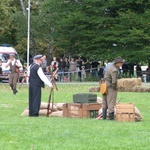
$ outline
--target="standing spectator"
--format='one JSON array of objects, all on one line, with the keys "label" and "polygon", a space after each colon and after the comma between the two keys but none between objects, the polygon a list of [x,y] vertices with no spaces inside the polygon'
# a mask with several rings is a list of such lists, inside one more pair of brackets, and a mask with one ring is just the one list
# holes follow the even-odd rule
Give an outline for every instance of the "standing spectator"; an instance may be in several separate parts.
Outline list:
[{"label": "standing spectator", "polygon": [[34,58],[34,63],[30,65],[29,72],[29,77],[30,75],[29,80],[29,116],[32,117],[38,117],[39,115],[40,106],[41,102],[41,87],[44,87],[44,83],[48,85],[51,88],[53,88],[53,85],[52,84],[44,74],[44,73],[41,67],[42,63],[42,55],[36,55]]},{"label": "standing spectator", "polygon": [[53,61],[51,62],[51,66],[55,65],[54,64],[54,62],[57,68],[58,66],[58,62],[56,58],[57,57],[53,57]]},{"label": "standing spectator", "polygon": [[126,77],[128,73],[128,63],[126,62],[122,65],[123,75],[125,77]]},{"label": "standing spectator", "polygon": [[79,69],[80,65],[78,59],[76,59],[76,64],[75,77],[76,81],[78,81],[79,75],[78,76],[80,69],[80,67]]},{"label": "standing spectator", "polygon": [[7,68],[9,65],[10,69],[9,80],[9,84],[13,92],[13,94],[16,94],[18,92],[16,88],[18,79],[19,79],[19,68],[23,67],[22,66],[21,62],[20,61],[15,59],[14,54],[12,54],[11,53],[10,58],[7,63],[5,67]]},{"label": "standing spectator", "polygon": [[80,57],[76,60],[78,71],[78,77],[81,82],[81,71],[82,61]]},{"label": "standing spectator", "polygon": [[85,69],[87,77],[90,77],[91,68],[91,64],[88,58],[85,63]]},{"label": "standing spectator", "polygon": [[113,64],[113,62],[109,62],[108,64],[107,62],[107,66],[106,64],[103,71],[103,75],[105,75],[105,73],[109,67]]},{"label": "standing spectator", "polygon": [[128,66],[129,74],[130,78],[134,76],[134,65],[136,64],[132,63],[129,63]]},{"label": "standing spectator", "polygon": [[142,75],[142,72],[141,65],[137,64],[136,67],[136,74],[138,79],[140,77],[141,79]]},{"label": "standing spectator", "polygon": [[69,80],[69,73],[70,63],[67,57],[66,56],[64,63],[65,64],[64,71],[64,81],[68,82]]},{"label": "standing spectator", "polygon": [[149,82],[150,82],[150,64],[146,70],[146,81]]},{"label": "standing spectator", "polygon": [[58,78],[59,82],[63,81],[64,75],[65,63],[61,57],[58,63],[58,76],[59,80]]},{"label": "standing spectator", "polygon": [[103,119],[106,119],[107,111],[108,108],[109,118],[109,120],[114,120],[114,107],[116,102],[117,94],[117,87],[118,73],[119,67],[121,67],[124,61],[123,60],[121,57],[117,57],[116,59],[115,57],[114,63],[108,67],[108,68],[105,73],[104,78],[105,81],[107,85],[107,93],[102,95],[103,96],[102,99],[102,111]]},{"label": "standing spectator", "polygon": [[81,71],[81,80],[84,81],[85,81],[86,75],[85,67],[84,62],[82,62]]},{"label": "standing spectator", "polygon": [[71,58],[70,65],[70,73],[71,71],[70,76],[70,81],[71,81],[73,76],[74,76],[76,69],[76,61],[75,63],[74,58]]},{"label": "standing spectator", "polygon": [[[2,75],[2,60],[0,58],[0,75]],[[0,77],[0,83],[2,81]]]},{"label": "standing spectator", "polygon": [[42,68],[43,72],[46,72],[47,63],[46,56],[45,54],[42,58],[43,59]]},{"label": "standing spectator", "polygon": [[96,61],[92,61],[91,67],[92,65],[92,77],[95,78],[93,77],[98,78],[98,70],[99,62],[95,60]]}]

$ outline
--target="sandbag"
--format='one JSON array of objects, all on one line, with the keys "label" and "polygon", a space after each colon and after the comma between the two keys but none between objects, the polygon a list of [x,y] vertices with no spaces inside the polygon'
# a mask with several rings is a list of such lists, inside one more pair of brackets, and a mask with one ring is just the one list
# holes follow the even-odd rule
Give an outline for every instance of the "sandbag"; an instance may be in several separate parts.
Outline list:
[{"label": "sandbag", "polygon": [[65,103],[55,103],[55,105],[57,109],[58,110],[62,110],[63,108],[63,104]]},{"label": "sandbag", "polygon": [[22,116],[29,116],[29,109],[27,109],[29,108],[25,109],[21,115]]},{"label": "sandbag", "polygon": [[97,97],[97,101],[98,103],[102,103],[102,98],[101,97]]},{"label": "sandbag", "polygon": [[[44,102],[41,102],[40,109],[47,109],[48,103]],[[53,111],[57,111],[57,108],[55,104],[53,104]],[[52,103],[50,103],[50,108],[49,108],[51,111],[52,107]]]},{"label": "sandbag", "polygon": [[99,92],[100,90],[100,86],[96,87],[93,87],[89,88],[89,92]]},{"label": "sandbag", "polygon": [[135,108],[135,121],[142,121],[142,116],[138,108],[136,106]]},{"label": "sandbag", "polygon": [[63,117],[63,111],[54,111],[56,112],[52,112],[50,115],[50,116],[57,117]]}]

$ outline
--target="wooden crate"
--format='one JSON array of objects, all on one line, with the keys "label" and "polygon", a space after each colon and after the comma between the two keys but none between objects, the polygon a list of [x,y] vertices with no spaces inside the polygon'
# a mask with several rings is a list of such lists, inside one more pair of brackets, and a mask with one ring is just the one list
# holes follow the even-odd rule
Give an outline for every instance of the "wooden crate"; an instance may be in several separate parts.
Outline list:
[{"label": "wooden crate", "polygon": [[102,104],[100,103],[83,103],[85,104],[79,103],[67,103],[63,105],[63,117],[80,118],[90,118],[88,117],[94,118],[98,116],[98,112],[101,107],[102,107]]},{"label": "wooden crate", "polygon": [[116,104],[116,121],[133,122],[135,121],[135,108],[133,103],[118,103],[120,104]]}]

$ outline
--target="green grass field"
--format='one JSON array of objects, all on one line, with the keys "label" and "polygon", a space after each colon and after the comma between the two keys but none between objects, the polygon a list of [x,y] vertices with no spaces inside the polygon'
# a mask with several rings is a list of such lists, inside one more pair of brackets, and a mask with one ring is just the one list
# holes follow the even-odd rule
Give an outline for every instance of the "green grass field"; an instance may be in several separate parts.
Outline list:
[{"label": "green grass field", "polygon": [[[129,93],[118,92],[118,99],[123,97],[122,102],[133,102],[142,114],[143,118],[143,122],[123,122],[96,120],[92,118],[87,119],[67,118],[53,117],[49,117],[41,116],[36,118],[26,117],[20,116],[21,114],[28,105],[28,86],[24,84],[17,94],[18,95],[13,95],[9,88],[8,84],[0,84],[0,146],[0,150],[54,150],[149,150],[150,148],[150,93]],[[94,86],[90,83],[88,84],[58,84],[59,91],[56,91],[54,95],[54,102],[72,102],[72,98],[73,94],[84,92],[88,92],[89,87]],[[49,93],[49,90],[43,89],[42,93],[42,101],[47,102]],[[101,96],[100,93],[95,93],[99,96]]]}]

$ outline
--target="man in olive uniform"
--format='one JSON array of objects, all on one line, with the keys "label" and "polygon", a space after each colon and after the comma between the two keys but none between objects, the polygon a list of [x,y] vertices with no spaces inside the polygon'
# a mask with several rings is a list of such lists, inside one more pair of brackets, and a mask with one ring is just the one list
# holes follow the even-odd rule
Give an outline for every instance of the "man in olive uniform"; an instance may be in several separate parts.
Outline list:
[{"label": "man in olive uniform", "polygon": [[9,80],[9,84],[12,90],[13,90],[13,94],[16,94],[18,92],[16,88],[18,79],[19,77],[19,69],[20,67],[21,69],[22,65],[20,61],[15,59],[14,54],[10,54],[10,58],[7,63],[5,67],[7,68],[9,66],[10,67],[9,71],[10,69]]},{"label": "man in olive uniform", "polygon": [[104,75],[104,79],[107,85],[107,94],[104,94],[102,98],[102,113],[103,119],[106,119],[107,113],[107,108],[108,110],[109,116],[108,114],[109,120],[114,120],[114,107],[116,102],[117,94],[117,82],[119,70],[119,66],[120,67],[123,65],[124,61],[121,57],[116,57],[118,58],[115,58],[114,62],[108,67]]},{"label": "man in olive uniform", "polygon": [[51,88],[53,88],[53,85],[52,84],[45,75],[43,71],[41,66],[42,64],[43,58],[42,60],[42,55],[37,55],[33,57],[34,61],[30,66],[29,69],[29,116],[32,117],[37,117],[39,116],[39,112],[41,103],[41,87],[44,87],[44,83],[48,85]]}]

